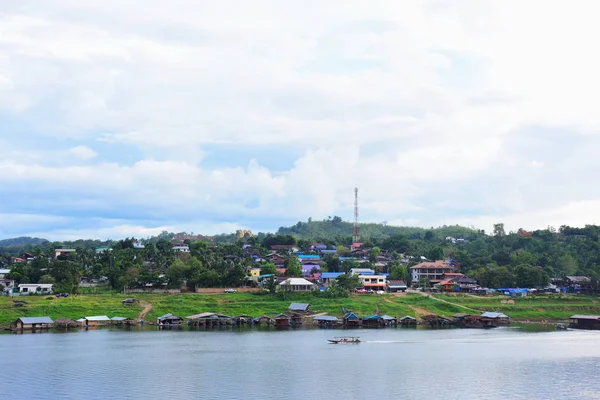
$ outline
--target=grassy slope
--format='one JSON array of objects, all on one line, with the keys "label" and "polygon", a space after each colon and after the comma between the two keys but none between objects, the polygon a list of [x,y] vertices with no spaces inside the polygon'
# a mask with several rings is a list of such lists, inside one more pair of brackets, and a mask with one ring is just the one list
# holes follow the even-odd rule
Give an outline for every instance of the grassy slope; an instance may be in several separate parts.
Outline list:
[{"label": "grassy slope", "polygon": [[570,316],[574,314],[589,314],[596,315],[600,314],[600,303],[598,297],[586,296],[561,296],[557,295],[551,296],[527,297],[514,299],[515,304],[502,304],[501,301],[506,299],[506,297],[478,297],[462,295],[451,296],[449,295],[437,295],[434,297],[478,310],[485,311],[495,311],[502,312],[510,316],[514,320],[529,320],[533,321],[546,320],[566,320]]},{"label": "grassy slope", "polygon": [[[282,300],[268,296],[259,296],[246,293],[207,295],[195,294],[171,295],[154,294],[134,296],[139,300],[151,303],[153,307],[145,319],[152,320],[161,315],[169,312],[183,316],[209,311],[214,312],[221,312],[228,315],[247,314],[256,316],[268,313],[284,312],[292,301],[310,303],[312,312],[341,316],[343,306],[361,315],[373,313],[401,316],[407,315],[418,316],[428,313],[448,316],[460,312],[468,312],[461,305],[481,311],[499,311],[504,312],[516,320],[541,320],[564,319],[575,313],[600,314],[600,303],[597,298],[587,297],[551,297],[516,299],[516,305],[500,304],[500,297],[488,298],[461,296],[435,295],[439,299],[454,303],[450,304],[416,294],[400,296],[384,295],[359,295],[344,299],[328,299],[308,294],[295,294],[288,299]],[[18,298],[27,302],[25,307],[14,307],[11,298],[0,297],[0,324],[5,325],[21,316],[49,316],[53,318],[65,317],[76,319],[83,316],[98,315],[136,317],[143,307],[140,303],[125,306],[121,304],[121,300],[130,296],[120,295],[98,294],[48,300],[43,296],[35,296]]]}]

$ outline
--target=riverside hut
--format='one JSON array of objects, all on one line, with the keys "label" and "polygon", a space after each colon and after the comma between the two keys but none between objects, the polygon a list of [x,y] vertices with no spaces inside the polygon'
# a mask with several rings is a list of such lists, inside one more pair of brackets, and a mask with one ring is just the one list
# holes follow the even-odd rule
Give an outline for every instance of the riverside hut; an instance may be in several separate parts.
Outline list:
[{"label": "riverside hut", "polygon": [[279,314],[274,317],[275,325],[277,327],[289,327],[291,324],[291,319],[289,315],[281,313],[283,314]]},{"label": "riverside hut", "polygon": [[383,315],[381,318],[381,322],[383,325],[384,326],[397,326],[398,322],[398,318],[387,315]]},{"label": "riverside hut", "polygon": [[14,330],[29,330],[48,329],[52,327],[53,321],[50,317],[46,316],[41,317],[21,317],[19,318],[11,324]]},{"label": "riverside hut", "polygon": [[364,327],[368,327],[375,328],[380,327],[381,323],[381,317],[377,315],[371,314],[369,314],[362,317],[362,326]]},{"label": "riverside hut", "polygon": [[65,329],[72,328],[76,328],[77,326],[77,322],[71,319],[67,318],[59,318],[54,321],[54,323],[55,327]]},{"label": "riverside hut", "polygon": [[157,325],[162,326],[171,326],[180,324],[183,320],[184,319],[180,317],[169,313],[157,318]]},{"label": "riverside hut", "polygon": [[261,325],[259,324],[265,323],[268,325],[270,325],[274,323],[273,319],[270,317],[266,315],[262,315],[253,319],[253,323],[256,324]]},{"label": "riverside hut", "polygon": [[87,317],[84,317],[76,321],[79,323],[84,327],[87,328],[95,328],[95,327],[108,325],[111,323],[111,319],[107,316],[91,316]]},{"label": "riverside hut", "polygon": [[417,319],[411,316],[405,316],[399,319],[399,321],[401,326],[416,326],[417,324]]},{"label": "riverside hut", "polygon": [[340,319],[334,316],[323,315],[321,316],[317,316],[313,317],[313,324],[314,324],[320,327],[325,327],[330,328],[338,325],[342,322],[341,321]]},{"label": "riverside hut", "polygon": [[510,322],[510,317],[505,314],[498,312],[485,312],[481,314],[482,317],[491,321],[495,324],[498,325],[508,325]]},{"label": "riverside hut", "polygon": [[111,318],[111,321],[113,325],[121,326],[123,325],[130,326],[135,325],[135,322],[132,318],[116,316]]},{"label": "riverside hut", "polygon": [[569,318],[569,327],[577,329],[585,329],[600,330],[600,316],[596,315],[574,315]]},{"label": "riverside hut", "polygon": [[362,323],[362,321],[356,314],[352,312],[347,312],[343,317],[343,323],[344,327],[350,328],[353,327],[360,327]]}]

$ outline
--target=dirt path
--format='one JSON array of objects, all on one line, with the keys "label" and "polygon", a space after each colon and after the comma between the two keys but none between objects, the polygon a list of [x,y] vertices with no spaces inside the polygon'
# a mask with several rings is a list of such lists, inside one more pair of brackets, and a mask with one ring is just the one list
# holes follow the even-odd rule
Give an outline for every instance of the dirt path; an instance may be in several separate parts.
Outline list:
[{"label": "dirt path", "polygon": [[415,312],[415,318],[418,318],[425,315],[429,315],[432,314],[432,313],[422,308],[410,305],[407,304],[407,306]]},{"label": "dirt path", "polygon": [[140,305],[144,305],[144,309],[139,313],[137,317],[138,321],[144,320],[145,316],[152,310],[153,306],[152,304],[144,301],[140,301]]}]

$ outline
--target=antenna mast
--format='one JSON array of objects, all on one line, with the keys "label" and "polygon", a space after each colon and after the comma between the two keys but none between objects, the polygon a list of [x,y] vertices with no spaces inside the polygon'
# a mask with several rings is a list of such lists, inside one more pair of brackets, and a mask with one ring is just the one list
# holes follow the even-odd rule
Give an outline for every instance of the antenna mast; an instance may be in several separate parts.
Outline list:
[{"label": "antenna mast", "polygon": [[354,216],[353,237],[353,243],[356,243],[360,241],[359,227],[358,222],[358,188],[355,188],[354,191],[355,195],[354,208]]}]

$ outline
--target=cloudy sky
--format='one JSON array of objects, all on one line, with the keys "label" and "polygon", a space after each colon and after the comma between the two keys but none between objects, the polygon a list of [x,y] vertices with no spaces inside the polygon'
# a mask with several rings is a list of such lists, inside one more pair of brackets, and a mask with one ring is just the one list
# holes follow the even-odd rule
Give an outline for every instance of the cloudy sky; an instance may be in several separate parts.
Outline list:
[{"label": "cloudy sky", "polygon": [[600,27],[596,22],[600,5],[595,1],[372,1],[290,1],[108,0],[0,0],[0,238],[34,234],[49,239],[146,237],[164,230],[212,234],[245,228],[263,232],[296,222],[336,215],[352,220],[353,187],[359,187],[361,221],[429,227],[456,223],[490,230],[494,222],[504,222],[509,229],[600,223],[600,189],[595,180],[600,167],[600,116],[598,109],[600,58],[596,50]]}]

